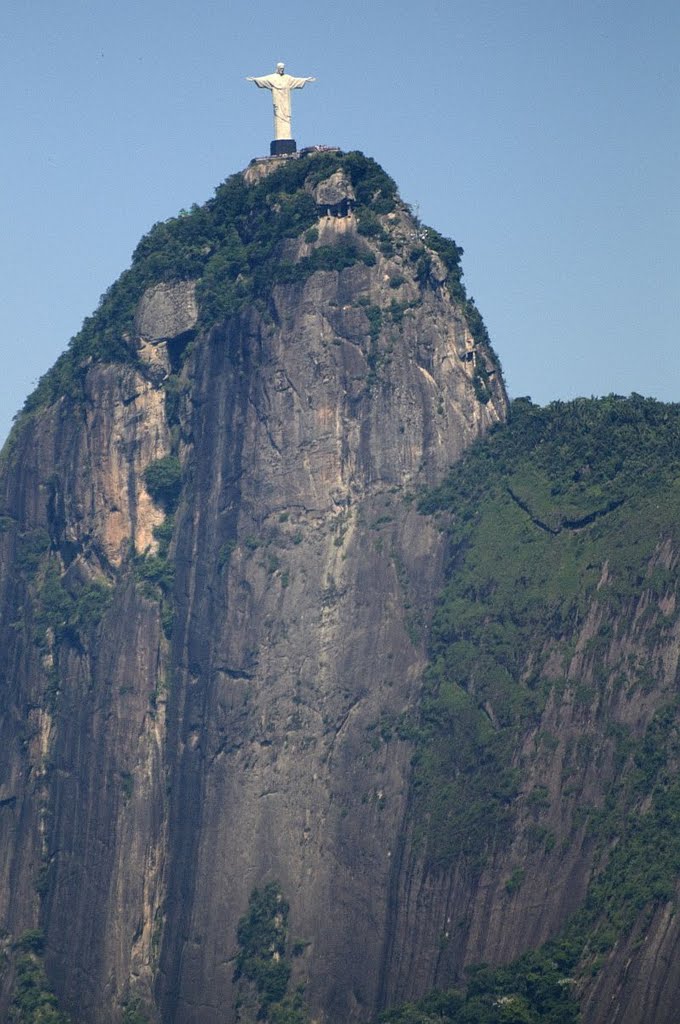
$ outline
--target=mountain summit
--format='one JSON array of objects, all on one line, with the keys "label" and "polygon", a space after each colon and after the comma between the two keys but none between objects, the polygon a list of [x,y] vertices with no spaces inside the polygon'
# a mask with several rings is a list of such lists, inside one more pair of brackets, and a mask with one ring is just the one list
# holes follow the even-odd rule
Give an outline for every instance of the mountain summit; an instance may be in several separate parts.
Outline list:
[{"label": "mountain summit", "polygon": [[359,153],[317,150],[255,162],[220,186],[212,200],[150,230],[96,312],[25,403],[0,460],[0,1017],[17,1024],[344,1024],[512,1024],[675,1024],[680,986],[680,698],[679,693],[680,409],[634,395],[535,406],[526,398],[509,403],[481,316],[463,289],[459,247],[415,219],[382,168]]},{"label": "mountain summit", "polygon": [[[2,722],[0,726],[0,920],[12,943],[40,928],[39,955],[61,1004],[76,1020],[112,1024],[134,1009],[151,1020],[219,1022],[243,1019],[249,999],[274,999],[243,952],[242,921],[255,891],[280,900],[290,934],[278,960],[301,983],[312,1014],[329,1021],[366,1018],[379,1005],[392,889],[409,792],[411,743],[383,731],[418,702],[433,598],[443,569],[443,535],[412,501],[419,487],[435,484],[468,446],[507,415],[503,382],[480,316],[461,285],[460,248],[416,220],[381,167],[359,153],[317,152],[256,162],[218,187],[214,199],[152,229],[92,317],[26,403],[4,452],[2,483]],[[17,978],[16,965],[5,977],[5,1010]]]}]

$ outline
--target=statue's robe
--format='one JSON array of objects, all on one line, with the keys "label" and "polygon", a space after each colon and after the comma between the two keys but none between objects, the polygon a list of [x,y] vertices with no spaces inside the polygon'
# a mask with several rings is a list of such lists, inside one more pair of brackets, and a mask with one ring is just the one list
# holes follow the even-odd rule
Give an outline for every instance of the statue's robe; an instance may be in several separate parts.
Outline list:
[{"label": "statue's robe", "polygon": [[259,88],[269,89],[272,93],[274,120],[274,136],[275,140],[292,138],[291,123],[291,90],[301,88],[311,79],[307,78],[300,78],[276,72],[267,76],[250,78]]}]

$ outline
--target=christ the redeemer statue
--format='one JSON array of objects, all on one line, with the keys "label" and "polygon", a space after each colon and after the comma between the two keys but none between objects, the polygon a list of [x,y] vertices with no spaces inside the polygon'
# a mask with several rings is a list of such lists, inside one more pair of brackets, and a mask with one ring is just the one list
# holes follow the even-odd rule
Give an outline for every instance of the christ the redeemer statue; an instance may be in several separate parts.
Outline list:
[{"label": "christ the redeemer statue", "polygon": [[268,89],[272,92],[274,120],[274,139],[271,143],[270,150],[271,155],[278,155],[296,152],[296,143],[292,136],[291,121],[291,90],[301,88],[308,82],[313,82],[317,79],[310,77],[296,77],[286,74],[284,63],[278,62],[275,73],[261,77],[250,77],[245,80],[255,83],[260,88]]}]

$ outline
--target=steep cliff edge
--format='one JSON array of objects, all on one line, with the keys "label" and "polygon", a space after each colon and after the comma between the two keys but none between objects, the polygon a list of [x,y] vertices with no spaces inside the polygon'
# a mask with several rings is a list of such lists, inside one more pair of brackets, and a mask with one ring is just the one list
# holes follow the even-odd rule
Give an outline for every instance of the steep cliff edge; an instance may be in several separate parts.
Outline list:
[{"label": "steep cliff edge", "polygon": [[[2,718],[0,724],[0,921],[9,941],[41,927],[47,972],[64,1008],[81,1021],[119,1022],[125,1005],[167,1022],[235,1020],[236,927],[254,887],[276,878],[290,906],[290,927],[301,951],[294,968],[313,1014],[330,1021],[367,1017],[379,1004],[391,878],[407,806],[412,743],[406,738],[383,742],[384,723],[413,711],[418,703],[432,601],[443,569],[442,531],[416,510],[414,489],[436,483],[467,446],[506,415],[504,389],[480,316],[464,295],[457,246],[416,222],[381,169],[358,154],[320,153],[256,164],[222,185],[211,202],[152,230],[136,251],[132,264],[28,402],[3,455],[0,560]],[[9,960],[0,1007],[6,1013],[15,974]]]}]

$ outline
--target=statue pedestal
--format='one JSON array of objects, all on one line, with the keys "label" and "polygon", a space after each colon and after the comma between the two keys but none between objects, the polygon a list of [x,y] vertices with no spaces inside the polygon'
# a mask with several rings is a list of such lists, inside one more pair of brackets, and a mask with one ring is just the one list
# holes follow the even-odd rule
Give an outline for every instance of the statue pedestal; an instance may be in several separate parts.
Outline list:
[{"label": "statue pedestal", "polygon": [[295,153],[297,150],[296,141],[293,139],[279,139],[271,141],[270,146],[270,155],[273,156],[283,155]]}]

